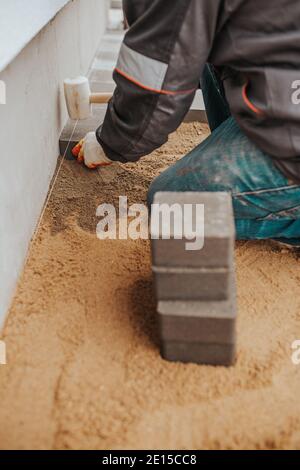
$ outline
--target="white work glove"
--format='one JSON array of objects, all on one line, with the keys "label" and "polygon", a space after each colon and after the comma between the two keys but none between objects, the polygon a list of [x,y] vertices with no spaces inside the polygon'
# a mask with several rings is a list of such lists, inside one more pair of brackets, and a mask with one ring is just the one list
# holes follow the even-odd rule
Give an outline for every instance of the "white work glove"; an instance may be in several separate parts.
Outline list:
[{"label": "white work glove", "polygon": [[98,141],[95,132],[91,132],[86,135],[86,137],[77,144],[72,151],[73,156],[76,158],[79,163],[83,163],[90,169],[95,169],[102,166],[107,166],[112,164],[113,162],[106,156],[104,151]]}]

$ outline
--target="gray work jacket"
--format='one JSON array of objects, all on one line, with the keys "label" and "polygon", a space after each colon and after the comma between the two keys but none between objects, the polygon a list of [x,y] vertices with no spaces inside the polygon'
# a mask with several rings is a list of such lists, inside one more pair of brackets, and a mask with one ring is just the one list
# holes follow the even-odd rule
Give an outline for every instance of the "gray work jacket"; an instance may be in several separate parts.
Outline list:
[{"label": "gray work jacket", "polygon": [[114,76],[117,86],[114,96],[109,105],[104,124],[97,130],[97,137],[109,158],[123,162],[135,161],[167,142],[168,135],[180,125],[191,106],[205,63],[210,62],[220,70],[231,111],[244,133],[262,150],[272,156],[277,166],[290,178],[300,183],[300,0],[124,0],[124,8],[130,27],[123,42]]}]

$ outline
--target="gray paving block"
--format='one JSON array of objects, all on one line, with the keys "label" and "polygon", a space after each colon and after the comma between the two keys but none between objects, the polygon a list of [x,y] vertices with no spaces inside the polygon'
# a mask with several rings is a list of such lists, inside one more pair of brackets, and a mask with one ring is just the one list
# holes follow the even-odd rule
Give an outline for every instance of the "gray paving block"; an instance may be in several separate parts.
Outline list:
[{"label": "gray paving block", "polygon": [[122,9],[122,0],[111,0],[111,8],[116,9]]},{"label": "gray paving block", "polygon": [[98,61],[97,62],[101,61],[106,62],[112,62],[113,64],[113,68],[115,67],[117,62],[120,50],[120,47],[112,47],[112,45],[109,47],[103,47],[103,43],[101,46],[102,46],[100,50],[97,53],[94,60]]},{"label": "gray paving block", "polygon": [[159,301],[157,310],[158,316],[159,335],[162,341],[190,342],[193,343],[199,342],[203,343],[226,344],[234,344],[236,340],[236,329],[237,309],[236,290],[235,283],[231,282],[230,299],[223,301],[199,302],[185,301],[187,302],[173,301]]},{"label": "gray paving block", "polygon": [[153,267],[154,281],[157,301],[170,300],[205,300],[209,301],[224,300],[228,299],[230,295],[230,285],[231,271],[227,268],[214,268],[210,269],[204,268],[173,268]]},{"label": "gray paving block", "polygon": [[196,122],[207,123],[208,121],[207,115],[205,110],[201,110],[191,109],[187,114],[185,117],[184,122],[189,123]]},{"label": "gray paving block", "polygon": [[236,349],[235,345],[194,343],[174,342],[164,342],[161,346],[161,355],[165,360],[173,362],[192,363],[202,365],[221,366],[228,367],[234,365],[236,358]]},{"label": "gray paving block", "polygon": [[106,33],[104,36],[101,40],[101,44],[99,50],[96,52],[107,51],[118,52],[119,50],[125,35],[125,31],[120,31],[119,33],[111,32]]},{"label": "gray paving block", "polygon": [[107,32],[103,37],[101,41],[101,45],[99,49],[102,50],[109,44],[110,45],[119,45],[121,44],[123,40],[125,35],[125,31],[117,31],[119,32],[113,31],[107,31]]},{"label": "gray paving block", "polygon": [[100,70],[96,69],[93,65],[93,67],[90,72],[89,77],[90,83],[91,81],[96,82],[102,83],[104,82],[109,83],[113,82],[113,70]]},{"label": "gray paving block", "polygon": [[[191,235],[187,233],[180,239],[175,239],[174,234],[174,222],[172,218],[170,228],[170,235],[169,239],[162,239],[162,225],[161,223],[158,230],[151,230],[153,265],[156,267],[170,267],[174,268],[179,267],[204,267],[209,268],[218,267],[230,267],[234,256],[235,229],[232,202],[232,198],[230,194],[217,192],[213,193],[203,192],[161,192],[155,194],[154,204],[165,204],[170,207],[175,204],[180,205],[183,214],[183,209],[185,204],[192,204],[194,208],[198,204],[204,204],[204,246],[201,250],[195,251],[187,251],[187,244]],[[194,210],[193,229],[195,229],[195,212]],[[162,223],[166,223],[165,219]]]},{"label": "gray paving block", "polygon": [[115,83],[113,82],[104,82],[90,81],[90,86],[92,94],[93,93],[109,93],[113,94],[115,89]]},{"label": "gray paving block", "polygon": [[[114,59],[104,59],[105,55],[103,53],[102,56],[100,55],[96,58],[95,59],[93,63],[93,68],[94,70],[103,71],[108,71],[112,76],[112,73],[115,68],[117,63],[117,59],[113,58]],[[111,56],[107,53],[107,57]]]},{"label": "gray paving block", "polygon": [[93,108],[93,114],[90,118],[85,120],[81,120],[77,122],[69,119],[64,129],[63,130],[59,140],[60,154],[62,156],[66,154],[66,159],[72,159],[74,158],[71,152],[72,148],[89,132],[94,131],[103,123],[105,117],[107,106],[105,105],[94,105]]},{"label": "gray paving block", "polygon": [[98,61],[95,59],[94,63],[90,71],[88,76],[92,92],[102,92],[113,91],[115,88],[115,83],[113,80],[113,67],[111,70],[105,69],[103,66],[100,70],[97,69]]}]

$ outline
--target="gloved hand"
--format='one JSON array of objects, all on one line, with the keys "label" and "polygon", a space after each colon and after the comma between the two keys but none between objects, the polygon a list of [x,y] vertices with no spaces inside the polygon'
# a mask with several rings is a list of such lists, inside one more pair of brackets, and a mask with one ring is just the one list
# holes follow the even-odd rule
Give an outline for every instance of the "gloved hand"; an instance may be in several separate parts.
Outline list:
[{"label": "gloved hand", "polygon": [[90,169],[95,169],[102,166],[107,166],[112,164],[112,161],[107,158],[101,146],[97,140],[95,132],[91,132],[86,135],[87,136],[83,139],[73,148],[72,153],[79,163],[83,163]]}]

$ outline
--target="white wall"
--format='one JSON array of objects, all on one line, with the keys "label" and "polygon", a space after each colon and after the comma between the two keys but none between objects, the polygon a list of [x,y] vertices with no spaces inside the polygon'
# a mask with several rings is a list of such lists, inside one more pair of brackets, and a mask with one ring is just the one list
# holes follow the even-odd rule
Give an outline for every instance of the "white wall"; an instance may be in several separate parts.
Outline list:
[{"label": "white wall", "polygon": [[40,31],[47,23],[52,20],[56,13],[62,9],[70,0],[26,0],[26,5],[24,0],[0,0],[0,72],[4,69],[21,51]]},{"label": "white wall", "polygon": [[[28,247],[44,203],[55,168],[59,152],[58,143],[60,133],[67,119],[62,87],[62,83],[64,78],[86,73],[91,63],[105,29],[107,17],[107,0],[71,0],[39,33],[0,74],[0,80],[6,84],[6,105],[0,104],[0,142],[1,148],[0,157],[1,161],[0,178],[0,327],[3,322],[27,253]],[[23,8],[26,9],[26,2],[22,0]],[[9,44],[9,34],[6,39]]]}]

